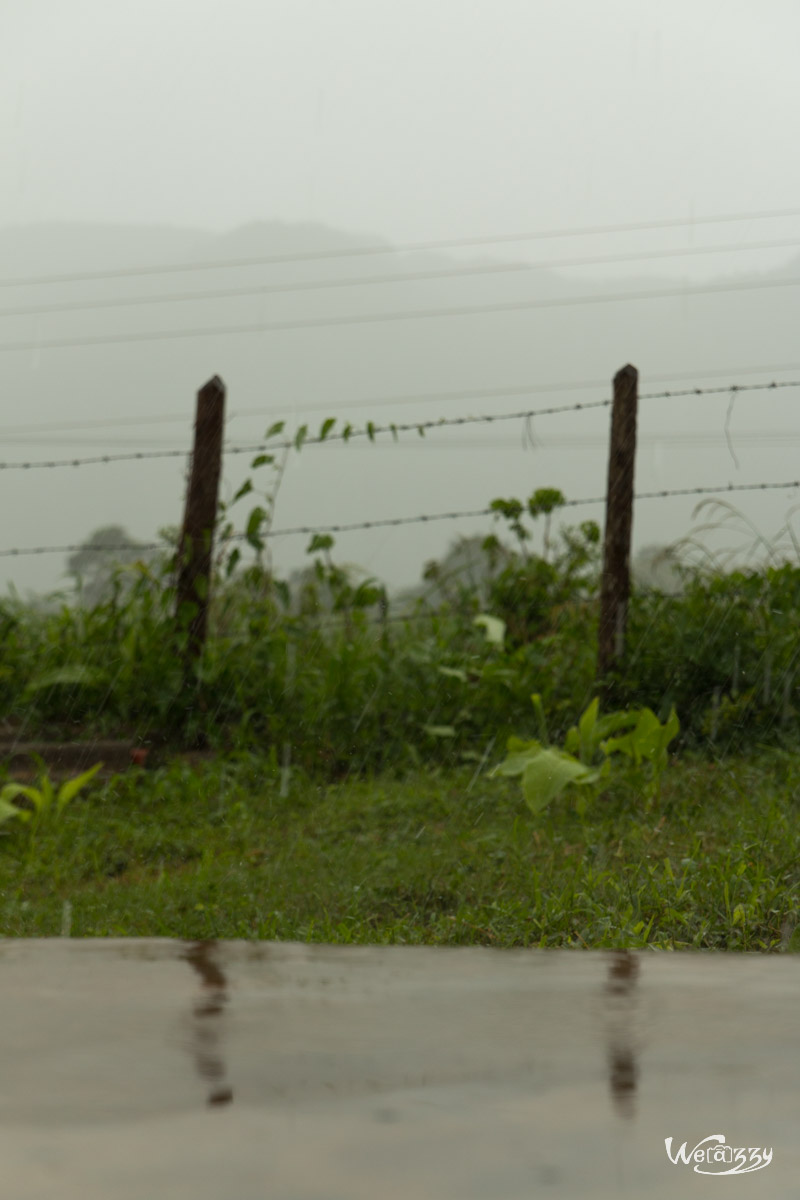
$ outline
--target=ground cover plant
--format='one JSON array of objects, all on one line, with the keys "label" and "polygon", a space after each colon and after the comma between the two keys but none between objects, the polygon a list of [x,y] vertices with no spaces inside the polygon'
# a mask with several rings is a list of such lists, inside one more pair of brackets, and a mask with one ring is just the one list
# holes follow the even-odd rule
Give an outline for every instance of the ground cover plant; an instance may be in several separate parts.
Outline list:
[{"label": "ground cover plant", "polygon": [[[222,529],[207,642],[186,702],[170,560],[133,560],[103,581],[96,576],[91,606],[66,597],[46,607],[0,600],[0,727],[18,739],[120,736],[146,748],[149,769],[91,785],[25,843],[23,819],[0,825],[0,933],[106,934],[381,941],[484,942],[495,945],[639,945],[767,950],[792,948],[798,874],[796,666],[800,567],[776,560],[756,569],[686,571],[680,594],[633,588],[625,656],[607,686],[615,701],[604,714],[595,706],[599,529],[591,522],[554,531],[550,523],[565,499],[554,489],[540,489],[525,502],[499,499],[491,504],[499,529],[478,546],[479,569],[474,580],[430,563],[423,592],[401,604],[376,580],[356,577],[339,563],[331,536],[313,536],[301,588],[275,578],[264,550],[271,510],[268,496],[246,522],[253,562],[235,559]],[[574,788],[530,813],[516,778],[491,777],[510,747],[512,754],[553,749],[591,776],[592,804]],[[209,746],[217,761],[194,771],[173,756],[179,748]],[[601,768],[611,742],[618,768]],[[607,725],[614,709],[627,713],[617,729]],[[13,782],[0,766],[0,788]]]},{"label": "ground cover plant", "polygon": [[[527,501],[495,501],[494,510],[518,538],[516,551],[492,535],[485,542],[483,584],[472,589],[427,572],[437,601],[398,605],[374,579],[356,582],[335,562],[331,537],[311,539],[309,577],[298,595],[258,559],[228,576],[224,561],[213,584],[210,635],[199,667],[196,692],[190,705],[178,704],[183,684],[173,612],[175,595],[168,564],[130,563],[118,574],[100,602],[89,608],[64,599],[56,609],[37,609],[12,598],[0,601],[0,717],[27,736],[112,734],[188,744],[200,739],[217,748],[290,751],[292,762],[323,777],[432,763],[454,766],[505,746],[507,736],[537,736],[528,698],[540,694],[554,741],[561,741],[596,694],[598,528],[591,522],[546,536],[542,553],[531,552],[524,519],[535,525],[561,504],[560,494],[543,488]],[[679,596],[634,588],[629,611],[626,656],[614,682],[615,709],[650,708],[663,724],[674,707],[681,723],[676,745],[720,753],[744,751],[760,743],[794,745],[800,732],[796,682],[800,655],[795,616],[800,604],[800,567],[786,563],[747,571],[690,573]],[[486,622],[502,623],[503,637],[490,636]]]},{"label": "ground cover plant", "polygon": [[573,804],[551,805],[533,818],[514,779],[492,780],[469,769],[427,769],[401,779],[387,775],[323,785],[296,772],[287,791],[269,760],[241,754],[198,770],[177,761],[152,773],[140,771],[115,777],[67,807],[60,822],[41,828],[34,857],[25,855],[10,822],[0,840],[0,932],[5,936],[53,936],[64,932],[65,910],[72,936],[144,936],[290,939],[327,942],[471,944],[553,947],[635,947],[776,951],[797,949],[798,883],[800,879],[800,768],[793,757],[764,752],[757,757],[716,762],[686,755],[665,773],[660,804],[644,814],[636,775],[617,776],[602,799],[581,816]]}]

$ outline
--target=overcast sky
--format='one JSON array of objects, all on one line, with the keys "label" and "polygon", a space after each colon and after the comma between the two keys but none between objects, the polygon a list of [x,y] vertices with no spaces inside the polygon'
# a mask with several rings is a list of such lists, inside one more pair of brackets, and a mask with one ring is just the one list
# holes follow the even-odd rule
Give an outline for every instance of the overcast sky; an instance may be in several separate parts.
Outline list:
[{"label": "overcast sky", "polygon": [[[795,0],[604,0],[227,0],[0,0],[0,228],[45,221],[163,225],[225,233],[254,221],[306,221],[399,243],[746,213],[800,209],[800,162],[796,153],[799,86],[800,7]],[[613,244],[631,252],[800,238],[800,217],[635,233]],[[687,281],[788,263],[798,250],[790,246],[604,268],[606,274],[671,274]],[[598,236],[547,247],[549,254],[609,251],[609,240]],[[19,520],[2,540],[19,546],[47,539]],[[20,423],[19,400],[0,391],[0,424]],[[72,417],[101,415],[73,395],[68,411]],[[43,579],[43,567],[14,565],[14,578]],[[586,378],[581,361],[565,367],[565,379]],[[541,259],[542,245],[514,248],[514,254]],[[88,534],[82,514],[71,536]],[[475,494],[475,508],[490,497]]]},{"label": "overcast sky", "polygon": [[604,0],[227,0],[69,0],[2,0],[0,22],[3,221],[80,220],[171,223],[221,230],[262,218],[306,219],[405,240],[794,206],[800,190],[796,142],[800,8],[793,0]]}]

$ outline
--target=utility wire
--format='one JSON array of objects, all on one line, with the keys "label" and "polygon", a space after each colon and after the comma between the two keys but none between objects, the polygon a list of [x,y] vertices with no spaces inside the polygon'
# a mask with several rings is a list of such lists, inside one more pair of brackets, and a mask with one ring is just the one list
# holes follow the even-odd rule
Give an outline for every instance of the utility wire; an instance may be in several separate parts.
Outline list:
[{"label": "utility wire", "polygon": [[509,244],[528,241],[545,240],[673,228],[682,228],[769,219],[800,217],[800,209],[778,209],[688,218],[674,218],[645,222],[635,222],[544,230],[522,233],[442,239],[397,244],[374,244],[328,250],[317,250],[217,260],[193,261],[159,266],[127,268],[0,279],[0,287],[13,287],[101,279],[129,277],[279,263],[311,261],[340,258],[417,252],[477,246]]},{"label": "utility wire", "polygon": [[[261,535],[266,538],[287,536],[350,532],[360,530],[488,516],[500,516],[491,507],[478,510],[460,511],[381,519],[341,524],[302,526],[269,531]],[[96,553],[169,550],[174,553],[176,548],[168,541],[135,545],[98,545],[76,544],[72,545],[7,549],[0,551],[0,557],[11,557],[84,551]],[[726,493],[757,490],[779,490],[800,488],[800,480],[779,483],[731,484],[721,486],[662,490],[634,494],[634,500]],[[606,504],[606,496],[565,501],[558,508]],[[247,540],[246,534],[232,534],[228,540],[233,541]]]},{"label": "utility wire", "polygon": [[793,247],[800,245],[800,240],[795,239],[644,252],[547,260],[534,263],[511,263],[355,277],[188,292],[132,297],[71,301],[0,309],[0,318],[130,307],[309,292],[313,291],[465,277],[561,269],[580,266],[601,265],[713,254]]},{"label": "utility wire", "polygon": [[545,300],[509,301],[483,305],[454,306],[429,309],[412,309],[378,313],[366,313],[320,318],[302,318],[224,326],[197,327],[189,329],[65,338],[51,338],[0,343],[0,352],[131,344],[233,335],[276,333],[321,328],[334,328],[436,318],[452,318],[491,314],[670,298],[753,291],[797,286],[800,282],[800,276],[774,280],[761,280],[737,284],[718,284],[567,297]]}]

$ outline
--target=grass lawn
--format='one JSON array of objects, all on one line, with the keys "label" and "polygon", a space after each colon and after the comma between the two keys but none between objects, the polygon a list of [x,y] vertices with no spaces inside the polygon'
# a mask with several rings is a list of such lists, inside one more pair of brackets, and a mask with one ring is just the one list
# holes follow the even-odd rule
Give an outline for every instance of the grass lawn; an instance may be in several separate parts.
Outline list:
[{"label": "grass lawn", "polygon": [[249,938],[356,943],[480,944],[497,946],[694,948],[763,951],[800,948],[797,887],[800,880],[800,756],[776,754],[714,762],[685,757],[666,770],[661,801],[647,811],[633,777],[621,778],[582,818],[563,799],[535,818],[526,807],[517,780],[473,778],[473,770],[356,780],[323,787],[294,774],[288,796],[280,795],[280,779],[264,760],[244,756],[193,769],[178,760],[154,772],[131,771],[78,797],[58,820],[30,835],[27,827],[12,821],[0,829],[0,936],[55,936],[62,932],[66,900],[71,904],[71,936],[150,936],[192,939]]}]

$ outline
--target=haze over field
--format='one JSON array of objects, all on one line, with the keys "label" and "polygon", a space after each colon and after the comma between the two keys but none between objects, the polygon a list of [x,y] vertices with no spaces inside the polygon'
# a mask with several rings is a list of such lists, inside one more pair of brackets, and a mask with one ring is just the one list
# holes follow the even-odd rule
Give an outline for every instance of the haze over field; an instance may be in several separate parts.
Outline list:
[{"label": "haze over field", "polygon": [[[512,412],[607,399],[613,373],[629,360],[639,368],[641,392],[799,379],[800,171],[792,156],[800,11],[787,1],[709,9],[680,2],[666,10],[618,0],[604,6],[467,3],[208,3],[27,3],[6,3],[0,21],[3,158],[0,221],[0,459],[6,463],[189,447],[196,389],[215,373],[228,384],[227,447],[256,444],[274,419],[316,428],[329,415],[360,426]],[[275,529],[485,508],[494,496],[528,496],[536,487],[557,486],[571,499],[602,496],[605,489],[608,408],[521,420],[452,428],[304,450],[290,461],[277,504]],[[800,441],[796,389],[728,394],[641,400],[637,491],[795,480]],[[100,525],[120,524],[145,542],[182,518],[185,459],[178,457],[68,468],[0,471],[1,549],[76,544]],[[350,533],[337,538],[336,558],[360,563],[395,587],[415,582],[426,559],[443,554],[452,538],[491,529],[490,521],[472,519]],[[696,496],[639,502],[633,518],[636,547],[687,533]],[[49,590],[63,578],[65,554],[0,559],[0,585]],[[767,535],[775,534],[798,495],[786,490],[736,493],[729,498]],[[283,572],[303,564],[307,535],[274,539],[274,561]],[[248,473],[249,454],[226,456],[223,494],[230,497]],[[602,505],[568,509],[569,520],[603,519]],[[591,228],[592,235],[511,237]],[[54,275],[109,275],[56,281]]]}]

